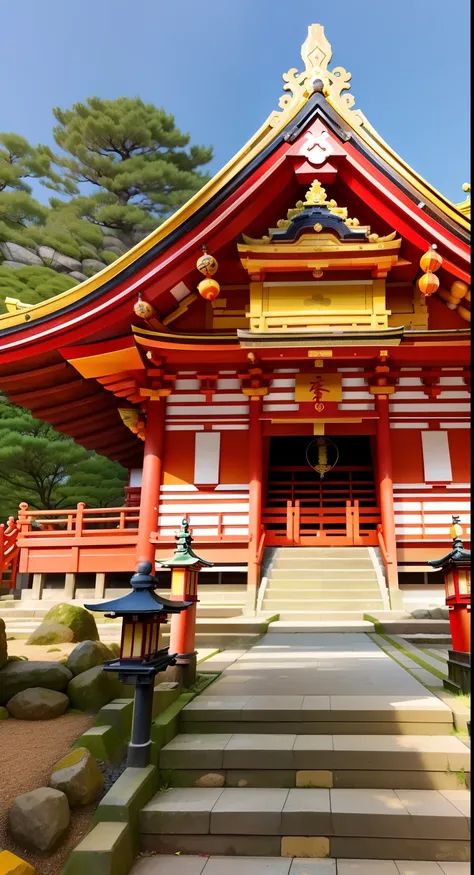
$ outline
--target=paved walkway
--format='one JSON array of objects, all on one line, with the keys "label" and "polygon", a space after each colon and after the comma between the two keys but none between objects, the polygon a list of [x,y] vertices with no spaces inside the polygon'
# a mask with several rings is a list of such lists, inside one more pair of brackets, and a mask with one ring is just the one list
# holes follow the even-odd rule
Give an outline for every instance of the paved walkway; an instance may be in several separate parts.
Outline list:
[{"label": "paved walkway", "polygon": [[[332,633],[276,634],[266,635],[245,653],[236,653],[236,660],[226,668],[220,678],[200,698],[208,697],[277,696],[377,696],[433,700],[433,704],[440,701],[385,653],[365,633]],[[206,670],[212,670],[214,658],[218,664],[226,654],[220,654],[205,661]]]},{"label": "paved walkway", "polygon": [[394,861],[306,859],[264,858],[234,858],[213,856],[205,858],[193,856],[185,857],[175,857],[166,856],[143,859],[135,865],[132,875],[470,875],[470,863]]}]

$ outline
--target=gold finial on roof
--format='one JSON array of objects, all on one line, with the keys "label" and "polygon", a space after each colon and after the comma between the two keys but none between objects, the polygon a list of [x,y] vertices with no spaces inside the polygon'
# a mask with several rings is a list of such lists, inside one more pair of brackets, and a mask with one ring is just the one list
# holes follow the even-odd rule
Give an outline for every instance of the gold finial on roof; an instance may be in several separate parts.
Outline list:
[{"label": "gold finial on roof", "polygon": [[[338,66],[329,71],[329,65],[332,58],[332,48],[325,36],[323,26],[319,24],[311,24],[308,29],[308,35],[301,49],[301,54],[304,65],[304,70],[298,74],[297,68],[292,68],[283,75],[285,94],[279,99],[279,106],[284,115],[294,115],[295,108],[299,104],[303,105],[314,91],[321,91],[329,102],[340,112],[345,115],[350,114],[352,125],[356,127],[361,126],[365,121],[363,114],[357,110],[352,110],[355,100],[353,94],[342,94],[350,89],[351,73]],[[270,119],[272,126],[281,123],[282,113],[276,111]]]},{"label": "gold finial on roof", "polygon": [[471,214],[471,200],[470,195],[471,187],[470,183],[467,182],[462,185],[462,190],[467,194],[466,199],[462,202],[456,205],[458,210],[470,220]]}]

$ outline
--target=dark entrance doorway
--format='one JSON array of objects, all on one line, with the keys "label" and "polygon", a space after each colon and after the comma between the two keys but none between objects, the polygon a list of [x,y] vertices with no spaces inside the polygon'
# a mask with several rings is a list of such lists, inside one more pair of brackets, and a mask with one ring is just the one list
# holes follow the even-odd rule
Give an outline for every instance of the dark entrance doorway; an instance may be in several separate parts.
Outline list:
[{"label": "dark entrance doorway", "polygon": [[331,437],[339,454],[337,465],[322,477],[306,462],[307,447],[314,438],[307,436],[271,437],[270,444],[267,492],[263,520],[266,527],[268,544],[317,546],[356,545],[377,546],[377,526],[380,520],[375,481],[370,437],[364,435]]}]

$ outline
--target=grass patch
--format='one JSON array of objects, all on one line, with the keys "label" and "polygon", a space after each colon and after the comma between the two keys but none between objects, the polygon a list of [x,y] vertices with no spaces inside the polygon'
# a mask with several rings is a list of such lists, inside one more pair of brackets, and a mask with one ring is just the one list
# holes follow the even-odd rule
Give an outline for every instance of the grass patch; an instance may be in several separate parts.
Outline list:
[{"label": "grass patch", "polygon": [[219,654],[221,652],[220,649],[216,649],[212,651],[207,655],[202,658],[197,660],[197,664],[200,665],[212,657]]},{"label": "grass patch", "polygon": [[202,691],[219,677],[219,673],[204,672],[202,673],[198,673],[195,683],[191,687],[186,690],[186,692],[190,692],[196,694],[194,695],[199,695]]},{"label": "grass patch", "polygon": [[157,788],[159,792],[165,792],[173,787],[173,774],[172,770],[161,770],[160,768],[158,778],[158,784]]},{"label": "grass patch", "polygon": [[450,735],[461,738],[469,738],[469,734],[466,730],[462,730],[455,727],[454,726],[450,732]]},{"label": "grass patch", "polygon": [[381,633],[381,637],[412,661],[438,678],[443,681],[447,677],[446,673],[443,673],[432,666],[416,654],[404,647],[400,644],[392,639],[387,635]]},{"label": "grass patch", "polygon": [[372,623],[374,627],[374,631],[378,634],[384,637],[383,628],[381,621],[374,617],[369,614],[364,613],[363,619]]},{"label": "grass patch", "polygon": [[463,705],[470,711],[471,709],[471,698],[470,694],[461,693],[459,694],[455,694],[454,698]]}]

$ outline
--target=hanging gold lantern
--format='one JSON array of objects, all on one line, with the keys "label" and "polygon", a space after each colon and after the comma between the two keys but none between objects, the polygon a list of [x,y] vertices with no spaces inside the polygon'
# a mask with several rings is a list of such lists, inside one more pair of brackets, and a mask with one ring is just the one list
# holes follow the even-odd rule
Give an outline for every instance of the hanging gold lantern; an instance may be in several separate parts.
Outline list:
[{"label": "hanging gold lantern", "polygon": [[442,258],[437,251],[436,243],[432,245],[422,256],[420,260],[420,266],[424,273],[434,273],[441,267],[443,259]]},{"label": "hanging gold lantern", "polygon": [[450,291],[451,295],[455,298],[460,300],[465,297],[468,291],[468,285],[461,281],[457,280],[453,282]]},{"label": "hanging gold lantern", "polygon": [[141,296],[140,294],[137,301],[134,305],[134,311],[135,315],[144,320],[147,321],[155,316],[155,311],[153,307],[149,302],[142,300]]},{"label": "hanging gold lantern", "polygon": [[213,256],[206,252],[197,260],[196,266],[199,271],[207,277],[213,276],[217,272],[218,266],[218,262]]},{"label": "hanging gold lantern", "polygon": [[327,437],[320,436],[310,442],[306,449],[306,460],[309,466],[320,475],[321,480],[331,470],[336,466],[339,458],[339,452],[335,443]]},{"label": "hanging gold lantern", "polygon": [[198,284],[198,289],[199,293],[205,300],[212,301],[219,295],[220,290],[220,286],[218,282],[209,277],[208,276]]},{"label": "hanging gold lantern", "polygon": [[205,279],[198,284],[198,290],[200,295],[207,301],[212,301],[220,294],[220,287],[219,283],[211,278],[217,272],[218,266],[218,262],[212,255],[208,253],[205,245],[203,245],[203,255],[198,258],[196,266],[199,271],[205,275]]},{"label": "hanging gold lantern", "polygon": [[431,295],[439,289],[440,282],[437,276],[434,273],[428,272],[422,275],[418,281],[418,285],[421,293],[427,297]]}]

